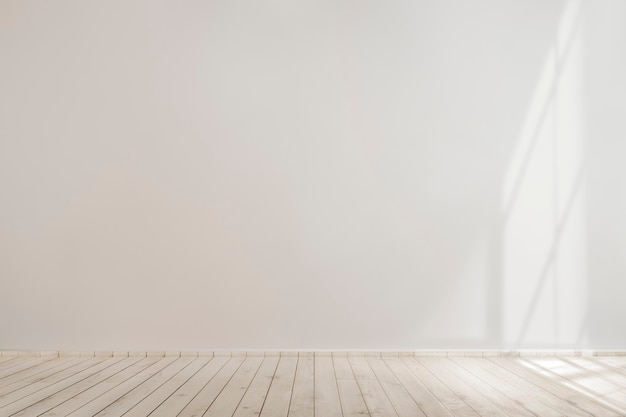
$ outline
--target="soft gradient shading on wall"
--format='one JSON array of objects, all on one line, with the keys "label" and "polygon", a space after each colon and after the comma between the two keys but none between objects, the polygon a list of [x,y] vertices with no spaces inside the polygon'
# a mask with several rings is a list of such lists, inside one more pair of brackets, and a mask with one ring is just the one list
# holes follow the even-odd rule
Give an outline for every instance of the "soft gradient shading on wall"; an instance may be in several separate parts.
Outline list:
[{"label": "soft gradient shading on wall", "polygon": [[0,1],[0,349],[190,349],[199,348],[276,349],[341,349],[625,347],[626,337],[615,326],[626,317],[623,305],[626,231],[620,218],[626,204],[622,193],[625,79],[624,6],[620,1],[312,1],[53,1]]}]

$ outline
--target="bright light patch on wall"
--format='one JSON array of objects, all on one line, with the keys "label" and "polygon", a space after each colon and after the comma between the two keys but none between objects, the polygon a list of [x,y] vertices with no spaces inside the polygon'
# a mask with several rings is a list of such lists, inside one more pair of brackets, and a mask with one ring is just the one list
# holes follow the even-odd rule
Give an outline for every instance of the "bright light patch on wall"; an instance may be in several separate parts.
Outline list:
[{"label": "bright light patch on wall", "polygon": [[504,219],[503,258],[503,337],[506,346],[517,347],[550,345],[571,346],[584,344],[587,296],[584,179],[584,115],[582,91],[582,61],[583,57],[581,9],[583,2],[575,0],[567,3],[554,40],[537,83],[504,184],[503,215]]}]

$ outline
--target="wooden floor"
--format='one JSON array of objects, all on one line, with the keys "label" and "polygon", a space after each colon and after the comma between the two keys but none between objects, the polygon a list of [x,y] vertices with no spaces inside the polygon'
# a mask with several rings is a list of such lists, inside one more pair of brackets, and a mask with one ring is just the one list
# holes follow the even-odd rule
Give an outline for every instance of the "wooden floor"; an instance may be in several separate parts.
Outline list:
[{"label": "wooden floor", "polygon": [[284,355],[179,357],[120,357],[0,358],[0,416],[215,416],[224,417],[265,416],[272,417],[295,416],[474,416],[546,417],[559,416],[617,416],[626,414],[626,357],[478,357],[430,357],[329,354],[301,354]]}]

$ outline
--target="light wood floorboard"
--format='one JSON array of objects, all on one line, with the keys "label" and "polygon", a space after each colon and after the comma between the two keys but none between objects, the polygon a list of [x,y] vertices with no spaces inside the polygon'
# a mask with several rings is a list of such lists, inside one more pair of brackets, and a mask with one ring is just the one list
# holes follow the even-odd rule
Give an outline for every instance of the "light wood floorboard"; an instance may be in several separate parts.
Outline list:
[{"label": "light wood floorboard", "polygon": [[291,417],[313,417],[315,410],[315,402],[314,398],[315,394],[314,380],[315,364],[315,359],[313,355],[301,355],[298,359],[294,383],[288,416]]},{"label": "light wood floorboard", "polygon": [[427,357],[394,355],[295,352],[286,354],[228,355],[189,357],[124,357],[2,358],[0,362],[0,416],[29,417],[33,416],[168,417],[450,417],[605,417],[626,416],[626,357]]},{"label": "light wood floorboard", "polygon": [[276,371],[268,389],[266,399],[260,411],[260,417],[287,417],[289,411],[295,379],[295,375],[297,368],[298,356],[286,356],[280,358]]},{"label": "light wood floorboard", "polygon": [[279,358],[278,356],[272,356],[270,357],[265,357],[262,364],[245,393],[233,416],[234,417],[254,417],[258,416],[263,408],[269,389],[276,375]]}]

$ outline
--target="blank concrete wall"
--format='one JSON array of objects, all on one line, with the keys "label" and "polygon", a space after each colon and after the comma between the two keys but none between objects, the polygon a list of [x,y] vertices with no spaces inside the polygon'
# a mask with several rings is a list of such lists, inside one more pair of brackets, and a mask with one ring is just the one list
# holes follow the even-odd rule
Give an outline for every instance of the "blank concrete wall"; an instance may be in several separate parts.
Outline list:
[{"label": "blank concrete wall", "polygon": [[0,349],[49,349],[339,349],[626,347],[626,335],[618,327],[626,318],[623,299],[626,244],[624,179],[626,70],[625,6],[620,1],[373,1],[365,0],[101,1],[63,0],[51,2],[4,0],[0,10]]}]

